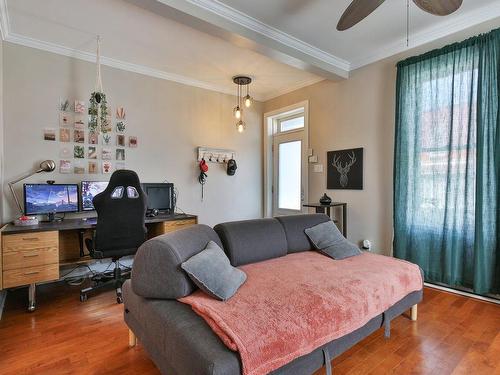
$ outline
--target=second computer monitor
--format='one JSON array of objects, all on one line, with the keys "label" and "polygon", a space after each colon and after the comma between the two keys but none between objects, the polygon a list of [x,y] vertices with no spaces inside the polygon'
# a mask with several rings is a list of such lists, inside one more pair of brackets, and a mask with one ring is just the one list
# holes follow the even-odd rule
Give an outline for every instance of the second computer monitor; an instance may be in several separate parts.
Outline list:
[{"label": "second computer monitor", "polygon": [[173,213],[174,209],[174,187],[172,183],[143,183],[142,187],[147,197],[147,206],[148,210],[156,209],[162,213]]},{"label": "second computer monitor", "polygon": [[94,210],[93,202],[93,198],[98,194],[105,190],[109,182],[107,181],[81,181],[81,197],[82,211],[90,211]]}]

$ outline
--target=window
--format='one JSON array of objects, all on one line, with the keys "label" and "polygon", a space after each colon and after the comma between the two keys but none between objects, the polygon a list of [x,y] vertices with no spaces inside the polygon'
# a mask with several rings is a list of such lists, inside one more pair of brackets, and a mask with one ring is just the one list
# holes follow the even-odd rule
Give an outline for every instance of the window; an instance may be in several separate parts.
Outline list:
[{"label": "window", "polygon": [[290,117],[278,120],[279,124],[279,130],[280,132],[284,132],[301,129],[304,128],[304,115],[294,117]]}]

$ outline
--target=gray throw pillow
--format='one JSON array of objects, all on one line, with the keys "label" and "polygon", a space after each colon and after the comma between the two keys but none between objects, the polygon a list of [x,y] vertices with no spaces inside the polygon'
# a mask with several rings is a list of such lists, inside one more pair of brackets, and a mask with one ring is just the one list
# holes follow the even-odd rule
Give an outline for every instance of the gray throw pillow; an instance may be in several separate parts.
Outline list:
[{"label": "gray throw pillow", "polygon": [[215,242],[210,241],[204,250],[190,258],[181,264],[181,268],[187,273],[190,278],[202,291],[215,298],[224,301],[233,296],[239,288],[246,280],[246,274],[242,271],[230,265],[229,259],[221,248]]},{"label": "gray throw pillow", "polygon": [[361,251],[356,246],[345,239],[336,226],[332,221],[328,221],[304,230],[306,234],[318,250],[334,259],[342,259],[361,254]]}]

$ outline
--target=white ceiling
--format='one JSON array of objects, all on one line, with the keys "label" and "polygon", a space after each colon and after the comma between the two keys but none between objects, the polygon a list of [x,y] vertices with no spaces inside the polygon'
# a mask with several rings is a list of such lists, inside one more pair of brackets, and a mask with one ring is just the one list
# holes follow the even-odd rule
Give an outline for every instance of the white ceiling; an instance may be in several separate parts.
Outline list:
[{"label": "white ceiling", "polygon": [[[103,64],[222,92],[234,94],[235,88],[230,78],[237,74],[248,74],[256,80],[252,85],[253,95],[261,101],[326,78],[337,79],[347,78],[350,70],[398,53],[408,49],[406,42],[405,0],[387,0],[371,15],[348,31],[338,32],[335,27],[338,19],[351,0],[92,0],[0,0],[0,26],[4,40],[95,62],[95,35],[101,34]],[[484,22],[498,19],[500,26],[500,0],[465,0],[460,10],[448,17],[438,17],[426,14],[410,2],[410,48],[453,34]]]}]

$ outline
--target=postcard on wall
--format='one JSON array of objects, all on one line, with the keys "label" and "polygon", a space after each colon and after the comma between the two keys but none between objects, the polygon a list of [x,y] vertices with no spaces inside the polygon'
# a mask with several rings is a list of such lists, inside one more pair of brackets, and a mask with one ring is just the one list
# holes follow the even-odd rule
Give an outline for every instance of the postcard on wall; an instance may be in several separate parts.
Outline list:
[{"label": "postcard on wall", "polygon": [[104,160],[111,160],[112,158],[112,150],[108,148],[102,148],[101,158]]},{"label": "postcard on wall", "polygon": [[88,149],[88,159],[97,159],[97,148],[94,146],[89,146]]},{"label": "postcard on wall", "polygon": [[85,113],[85,108],[86,106],[84,101],[75,100],[74,105],[74,112],[77,113]]},{"label": "postcard on wall", "polygon": [[71,133],[69,128],[60,128],[59,131],[59,141],[62,142],[70,142],[71,140]]},{"label": "postcard on wall", "polygon": [[84,135],[84,130],[74,130],[74,142],[77,143],[84,143],[85,138]]},{"label": "postcard on wall", "polygon": [[118,120],[116,123],[116,132],[120,133],[124,133],[126,129],[126,125],[124,120]]},{"label": "postcard on wall", "polygon": [[112,163],[108,161],[104,161],[103,163],[102,161],[102,173],[107,174],[111,173],[112,171]]},{"label": "postcard on wall", "polygon": [[132,148],[136,148],[138,144],[138,140],[136,136],[130,136],[129,139],[129,147]]},{"label": "postcard on wall", "polygon": [[72,164],[71,160],[60,160],[60,164],[59,171],[61,174],[65,174],[73,172],[72,171]]},{"label": "postcard on wall", "polygon": [[124,147],[125,145],[125,135],[121,134],[117,134],[116,139],[116,146]]},{"label": "postcard on wall", "polygon": [[91,174],[98,174],[98,162],[96,161],[89,161],[88,164],[88,173]]},{"label": "postcard on wall", "polygon": [[125,149],[116,149],[116,160],[123,161],[125,160]]},{"label": "postcard on wall", "polygon": [[116,162],[115,165],[115,170],[121,170],[126,169],[125,162]]},{"label": "postcard on wall", "polygon": [[102,143],[105,145],[112,145],[112,138],[111,134],[103,134],[102,137]]},{"label": "postcard on wall", "polygon": [[69,100],[65,98],[62,98],[60,99],[59,110],[65,112],[69,110],[70,105]]},{"label": "postcard on wall", "polygon": [[75,115],[74,127],[75,129],[80,130],[84,130],[85,128],[85,116],[83,115],[77,115],[76,117]]},{"label": "postcard on wall", "polygon": [[45,128],[43,134],[44,140],[49,141],[55,141],[56,139],[56,133],[54,128]]},{"label": "postcard on wall", "polygon": [[76,145],[74,147],[74,158],[78,158],[81,159],[85,158],[85,155],[84,146]]},{"label": "postcard on wall", "polygon": [[59,114],[59,125],[62,126],[67,126],[71,125],[73,121],[73,117],[71,113],[69,112],[61,111]]},{"label": "postcard on wall", "polygon": [[83,161],[76,161],[74,165],[74,173],[77,174],[85,174],[85,165]]},{"label": "postcard on wall", "polygon": [[72,158],[73,154],[73,150],[71,146],[64,146],[60,148],[60,157],[65,159]]},{"label": "postcard on wall", "polygon": [[117,107],[116,111],[116,115],[115,116],[117,120],[124,120],[125,118],[125,109],[122,107]]},{"label": "postcard on wall", "polygon": [[98,144],[98,136],[96,132],[90,131],[88,135],[88,143],[91,144],[95,145]]}]

